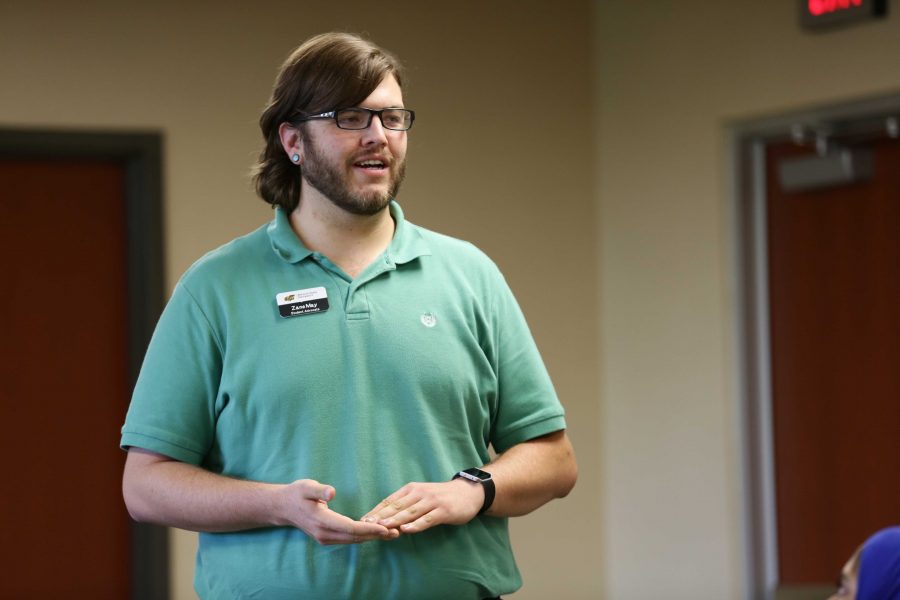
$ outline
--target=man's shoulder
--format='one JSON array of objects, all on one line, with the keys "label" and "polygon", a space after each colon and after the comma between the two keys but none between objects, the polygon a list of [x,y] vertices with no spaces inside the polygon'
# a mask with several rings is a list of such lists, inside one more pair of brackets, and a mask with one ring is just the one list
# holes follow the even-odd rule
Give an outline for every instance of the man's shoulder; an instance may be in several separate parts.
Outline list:
[{"label": "man's shoulder", "polygon": [[267,251],[271,252],[271,246],[265,230],[268,224],[264,224],[254,230],[244,235],[238,237],[208,252],[195,261],[183,274],[182,281],[200,285],[211,280],[215,281],[224,278],[233,277],[235,272],[241,272],[247,268],[258,269],[264,260]]},{"label": "man's shoulder", "polygon": [[506,281],[499,267],[489,255],[473,242],[461,239],[414,224],[416,234],[420,236],[430,254],[422,259],[431,273],[435,274],[442,281],[451,285],[455,288],[477,295],[492,295],[495,291],[506,287]]},{"label": "man's shoulder", "polygon": [[474,243],[426,228],[417,224],[408,223],[422,239],[437,259],[456,261],[465,261],[466,266],[480,266],[496,270],[496,265],[490,257]]}]

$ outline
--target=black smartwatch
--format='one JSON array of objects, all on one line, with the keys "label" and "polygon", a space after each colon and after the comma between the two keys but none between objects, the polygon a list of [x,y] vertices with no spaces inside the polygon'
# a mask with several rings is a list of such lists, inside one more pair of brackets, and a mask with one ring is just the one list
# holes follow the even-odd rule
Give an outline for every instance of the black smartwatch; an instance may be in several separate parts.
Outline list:
[{"label": "black smartwatch", "polygon": [[493,480],[491,474],[480,469],[476,468],[470,468],[459,472],[453,477],[454,480],[458,478],[463,478],[475,483],[481,484],[484,491],[484,502],[478,514],[482,514],[489,509],[493,502],[495,495],[495,485]]}]

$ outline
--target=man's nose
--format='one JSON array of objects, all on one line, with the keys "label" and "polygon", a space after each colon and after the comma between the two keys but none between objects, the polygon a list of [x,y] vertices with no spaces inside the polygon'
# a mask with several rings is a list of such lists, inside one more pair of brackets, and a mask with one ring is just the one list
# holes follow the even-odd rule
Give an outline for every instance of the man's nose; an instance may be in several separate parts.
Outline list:
[{"label": "man's nose", "polygon": [[381,120],[380,115],[373,114],[369,125],[363,132],[362,144],[368,145],[374,143],[379,144],[387,144],[387,136],[386,131]]}]

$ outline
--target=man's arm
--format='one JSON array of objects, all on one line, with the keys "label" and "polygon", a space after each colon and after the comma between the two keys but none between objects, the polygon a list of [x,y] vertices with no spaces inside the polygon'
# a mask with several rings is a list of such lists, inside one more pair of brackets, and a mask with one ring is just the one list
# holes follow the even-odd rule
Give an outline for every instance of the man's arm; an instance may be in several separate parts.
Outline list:
[{"label": "man's arm", "polygon": [[334,488],[312,480],[300,480],[287,484],[271,484],[228,478],[147,450],[131,448],[127,456],[123,479],[123,495],[129,512],[134,520],[198,531],[233,531],[272,526],[289,526],[299,528],[322,544],[354,543],[377,539],[395,539],[399,534],[381,525],[356,521],[328,509],[327,503],[336,495]]},{"label": "man's arm", "polygon": [[565,497],[574,488],[578,472],[573,448],[569,439],[563,430],[516,445],[500,455],[482,470],[490,472],[495,480],[496,492],[495,500],[486,514],[493,516],[508,517],[525,515],[554,499]]},{"label": "man's arm", "polygon": [[[486,514],[501,517],[519,516],[529,513],[553,499],[567,496],[577,480],[577,467],[572,446],[563,430],[515,445],[481,469],[491,473],[496,489],[495,499]],[[405,533],[419,532],[439,524],[464,524],[476,516],[484,501],[484,492],[481,484],[469,482],[461,478],[445,482],[433,483],[410,483],[388,497],[363,517],[364,522],[377,523],[389,528],[398,528]]]}]

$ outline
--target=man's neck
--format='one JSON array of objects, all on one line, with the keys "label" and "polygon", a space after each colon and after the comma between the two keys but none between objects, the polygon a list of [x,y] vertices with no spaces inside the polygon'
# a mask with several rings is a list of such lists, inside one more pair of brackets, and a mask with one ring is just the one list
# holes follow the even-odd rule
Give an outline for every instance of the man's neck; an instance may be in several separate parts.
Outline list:
[{"label": "man's neck", "polygon": [[290,222],[294,231],[306,247],[325,256],[354,279],[370,264],[383,253],[392,240],[395,226],[388,207],[373,215],[359,215],[348,212],[336,206],[326,198],[316,194],[304,194],[296,209],[290,214]]}]

